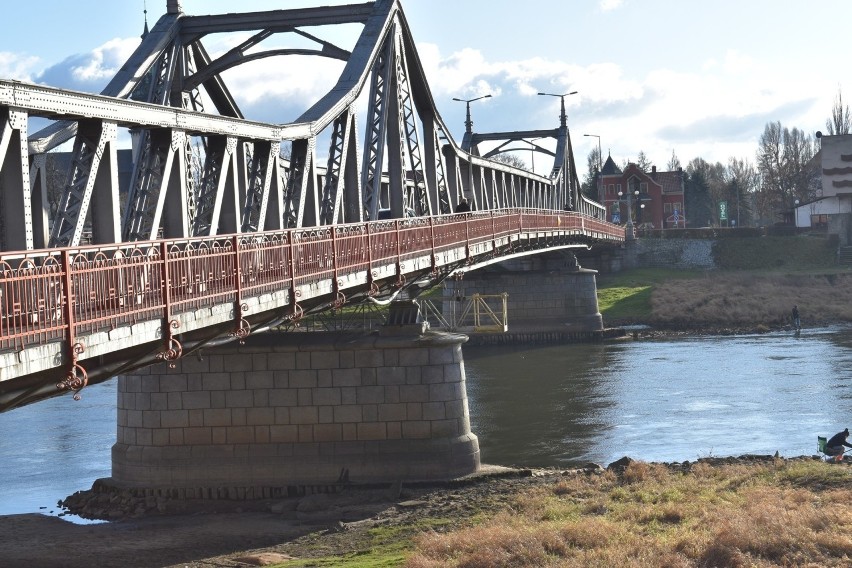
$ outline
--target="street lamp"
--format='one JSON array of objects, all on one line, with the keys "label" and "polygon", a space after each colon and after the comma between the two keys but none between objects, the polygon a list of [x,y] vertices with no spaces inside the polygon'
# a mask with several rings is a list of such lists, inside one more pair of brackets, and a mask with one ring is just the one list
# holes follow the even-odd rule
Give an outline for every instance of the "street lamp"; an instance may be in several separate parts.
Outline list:
[{"label": "street lamp", "polygon": [[[627,205],[626,239],[631,240],[635,238],[634,229],[632,218],[632,199],[629,193],[626,194],[622,191],[618,191],[619,201],[626,201]],[[640,194],[639,190],[635,190],[633,194],[638,200]],[[640,206],[644,208],[644,204],[640,203]],[[627,199],[623,199],[626,195]]]},{"label": "street lamp", "polygon": [[794,218],[794,225],[797,229],[798,227],[798,207],[800,203],[800,199],[795,199],[794,202],[793,216]]},{"label": "street lamp", "polygon": [[602,169],[602,157],[601,152],[600,137],[599,135],[591,134],[583,134],[584,137],[593,137],[597,138],[598,147],[599,153],[598,152],[598,157],[599,173]]},{"label": "street lamp", "polygon": [[534,162],[534,158],[535,150],[538,146],[533,143],[547,137],[538,137],[540,138],[535,138],[531,140],[521,139],[526,143],[530,144],[531,148],[530,147],[531,153],[531,171],[535,174]]},{"label": "street lamp", "polygon": [[466,103],[466,118],[465,125],[467,133],[472,133],[472,127],[473,123],[471,119],[470,108],[470,103],[479,100],[492,97],[491,93],[486,95],[471,99],[467,99],[453,98],[452,101],[462,102]]},{"label": "street lamp", "polygon": [[540,92],[537,93],[537,95],[544,96],[550,96],[559,97],[561,100],[561,105],[560,124],[563,128],[567,126],[567,118],[564,99],[567,96],[573,95],[578,93],[578,91],[573,91],[568,93],[562,94],[555,94]]}]

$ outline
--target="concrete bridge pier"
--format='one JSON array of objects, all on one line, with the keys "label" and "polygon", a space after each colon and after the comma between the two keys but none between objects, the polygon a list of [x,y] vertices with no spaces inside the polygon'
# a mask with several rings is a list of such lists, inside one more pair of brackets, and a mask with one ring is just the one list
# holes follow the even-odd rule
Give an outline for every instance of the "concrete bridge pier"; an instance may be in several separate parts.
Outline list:
[{"label": "concrete bridge pier", "polygon": [[597,271],[582,268],[573,254],[561,252],[549,255],[540,255],[511,260],[465,274],[461,279],[447,284],[444,290],[444,311],[447,315],[449,303],[476,294],[495,294],[508,293],[508,326],[510,334],[519,331],[559,331],[568,336],[585,337],[600,333],[604,328],[597,300],[596,279]]},{"label": "concrete bridge pier", "polygon": [[118,378],[117,442],[112,449],[112,485],[193,497],[235,492],[245,498],[285,494],[287,488],[331,485],[343,482],[362,483],[449,479],[478,471],[480,456],[477,437],[471,432],[461,346],[467,339],[464,335],[428,332],[420,328],[412,335],[410,325],[397,325],[385,332],[369,334],[316,333],[266,334],[248,337],[244,345],[229,344],[179,358],[174,369],[164,363]]}]

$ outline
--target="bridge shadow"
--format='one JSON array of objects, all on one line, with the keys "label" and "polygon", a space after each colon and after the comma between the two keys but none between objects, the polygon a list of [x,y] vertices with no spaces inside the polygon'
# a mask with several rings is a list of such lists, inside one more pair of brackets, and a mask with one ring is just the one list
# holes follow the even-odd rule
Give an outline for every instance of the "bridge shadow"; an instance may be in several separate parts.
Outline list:
[{"label": "bridge shadow", "polygon": [[[194,561],[221,556],[236,557],[245,555],[242,551],[273,548],[284,554],[294,540],[312,533],[344,530],[348,524],[362,522],[383,512],[397,510],[400,501],[410,497],[397,486],[383,489],[354,489],[335,494],[320,494],[274,501],[194,501],[170,502],[162,514],[108,523],[83,525],[69,523],[57,517],[34,514],[0,516],[0,557],[4,566],[83,568],[98,566],[102,568],[148,568],[178,565],[195,565]],[[218,562],[214,565],[232,565],[230,561]]]}]

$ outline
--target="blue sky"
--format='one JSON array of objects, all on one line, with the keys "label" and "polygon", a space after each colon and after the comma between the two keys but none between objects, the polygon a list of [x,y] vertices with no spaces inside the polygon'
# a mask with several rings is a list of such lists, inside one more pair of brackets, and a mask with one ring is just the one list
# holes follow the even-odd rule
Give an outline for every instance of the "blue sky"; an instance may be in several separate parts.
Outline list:
[{"label": "blue sky", "polygon": [[[839,88],[852,103],[852,67],[839,22],[852,22],[852,3],[847,0],[716,0],[709,2],[662,0],[532,0],[522,4],[514,0],[401,0],[440,113],[458,141],[464,130],[464,105],[451,98],[471,98],[490,93],[494,97],[471,104],[476,132],[550,128],[558,126],[559,99],[535,96],[537,91],[560,93],[579,91],[566,99],[572,138],[581,171],[597,139],[583,133],[599,134],[604,156],[610,151],[617,162],[635,158],[641,150],[662,170],[674,151],[683,164],[696,157],[725,162],[730,156],[754,161],[758,138],[767,122],[776,121],[812,134],[824,127]],[[99,91],[138,43],[143,23],[143,0],[44,0],[34,3],[13,2],[4,7],[4,28],[0,38],[0,77],[32,81],[81,90]],[[333,83],[340,68],[338,63],[297,58],[293,62],[269,59],[237,71],[226,79],[248,117],[271,122],[292,121]],[[333,0],[241,0],[182,0],[187,14],[221,13],[350,3]],[[327,32],[319,34],[349,48],[360,27],[339,30],[339,40]],[[166,0],[147,0],[148,20],[151,27],[165,10]],[[215,37],[204,43],[214,54],[235,43],[235,38]]]}]

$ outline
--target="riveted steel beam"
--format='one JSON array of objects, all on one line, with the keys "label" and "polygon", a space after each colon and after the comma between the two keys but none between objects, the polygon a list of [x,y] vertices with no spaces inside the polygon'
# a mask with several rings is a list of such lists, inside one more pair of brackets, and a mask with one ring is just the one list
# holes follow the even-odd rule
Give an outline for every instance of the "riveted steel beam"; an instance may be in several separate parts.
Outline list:
[{"label": "riveted steel beam", "polygon": [[33,216],[33,202],[30,183],[30,176],[27,146],[27,112],[20,110],[3,108],[0,112],[0,189],[0,250],[30,250],[34,248]]},{"label": "riveted steel beam", "polygon": [[112,122],[91,120],[81,122],[76,135],[72,157],[72,163],[59,204],[59,209],[51,230],[50,247],[74,246],[79,244],[83,233],[90,205],[93,209],[92,227],[93,241],[100,243],[113,243],[122,242],[119,228],[117,168],[115,141],[117,137],[116,125]]}]

